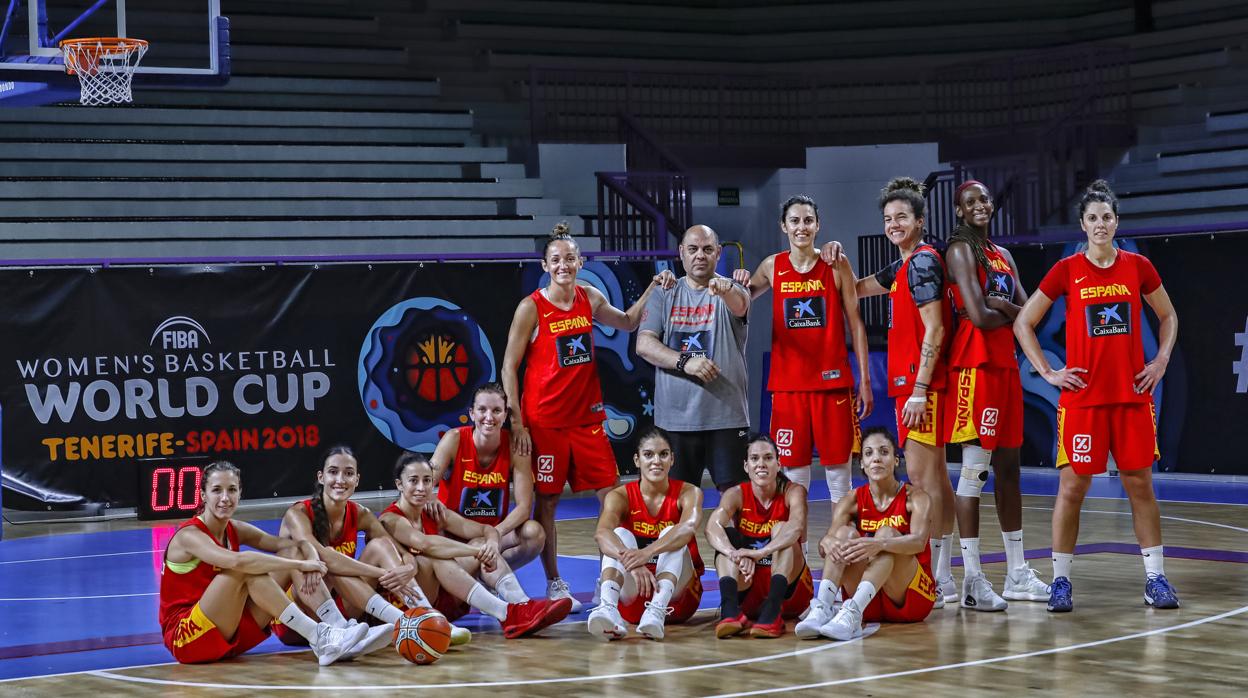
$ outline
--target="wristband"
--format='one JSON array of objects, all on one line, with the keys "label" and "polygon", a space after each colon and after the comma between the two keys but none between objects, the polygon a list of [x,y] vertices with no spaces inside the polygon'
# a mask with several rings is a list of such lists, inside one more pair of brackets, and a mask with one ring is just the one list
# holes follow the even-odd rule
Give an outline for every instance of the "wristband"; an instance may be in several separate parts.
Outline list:
[{"label": "wristband", "polygon": [[916,381],[914,384],[914,387],[921,388],[926,391],[930,389],[930,384]]},{"label": "wristband", "polygon": [[925,404],[927,400],[926,401],[926,397],[910,396],[906,401],[907,404]]},{"label": "wristband", "polygon": [[681,352],[675,367],[675,372],[683,373],[685,367],[689,360],[695,356],[695,354],[691,352]]}]

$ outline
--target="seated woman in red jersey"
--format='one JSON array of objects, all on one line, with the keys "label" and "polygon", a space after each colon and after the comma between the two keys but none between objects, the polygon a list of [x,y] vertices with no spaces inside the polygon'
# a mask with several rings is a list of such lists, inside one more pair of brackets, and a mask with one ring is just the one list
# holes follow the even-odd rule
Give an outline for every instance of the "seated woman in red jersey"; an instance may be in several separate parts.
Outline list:
[{"label": "seated woman in red jersey", "polygon": [[[165,550],[160,587],[159,619],[165,646],[179,663],[205,663],[238,656],[269,637],[269,623],[275,618],[307,639],[321,666],[331,664],[359,644],[368,630],[364,624],[343,628],[310,619],[282,590],[292,577],[300,592],[311,593],[319,584],[327,568],[310,545],[272,536],[252,525],[231,520],[242,494],[239,468],[220,460],[206,467],[201,487],[202,509],[195,517],[181,524]],[[280,555],[270,555],[254,551],[240,552],[241,544]]]},{"label": "seated woman in red jersey", "polygon": [[[415,558],[410,553],[402,554],[377,517],[365,507],[350,501],[359,483],[357,462],[351,449],[345,446],[335,446],[328,450],[317,473],[317,488],[312,498],[295,503],[284,514],[279,535],[312,545],[329,569],[324,581],[330,586],[320,585],[306,606],[297,598],[302,610],[332,624],[342,626],[367,614],[385,623],[369,630],[364,642],[350,652],[348,658],[378,650],[390,643],[392,627],[402,616],[402,611],[380,595],[376,589],[381,588],[396,598],[412,597],[414,603],[430,606],[414,579],[417,569]],[[273,631],[287,645],[305,645],[308,641],[284,625],[274,621]],[[469,642],[471,634],[467,629],[452,626],[452,644]],[[357,561],[357,538],[360,531],[365,533],[367,542]]]},{"label": "seated woman in red jersey", "polygon": [[[656,276],[626,312],[612,306],[605,295],[592,286],[579,284],[576,278],[585,261],[565,222],[555,227],[543,251],[542,268],[549,276],[549,283],[520,301],[515,311],[500,372],[510,407],[514,455],[532,456],[537,465],[535,518],[546,535],[541,557],[548,581],[547,598],[570,598],[574,612],[581,611],[581,603],[572,597],[570,586],[559,576],[555,519],[556,507],[566,484],[575,492],[595,490],[600,502],[618,482],[618,467],[603,426],[605,413],[593,342],[594,322],[623,331],[637,330],[649,296],[657,284],[669,288],[675,284],[675,275],[666,270]],[[520,364],[526,365],[521,389]]]},{"label": "seated woman in red jersey", "polygon": [[[1160,515],[1152,484],[1151,467],[1158,457],[1153,392],[1165,374],[1177,338],[1178,316],[1156,270],[1147,257],[1115,248],[1113,241],[1118,225],[1117,198],[1102,179],[1090,184],[1079,204],[1080,222],[1088,240],[1086,251],[1064,258],[1051,268],[1014,322],[1015,337],[1035,369],[1049,383],[1061,390],[1057,418],[1059,490],[1053,513],[1053,574],[1048,611],[1069,613],[1073,608],[1073,590],[1070,579],[1082,503],[1095,475],[1105,472],[1111,454],[1119,470],[1119,481],[1128,496],[1146,573],[1144,597],[1147,604],[1156,608],[1179,608],[1177,593],[1165,577]],[[1065,298],[1065,368],[1051,367],[1033,330],[1056,299]],[[1160,323],[1157,355],[1146,363],[1141,333],[1141,299],[1153,309]]]},{"label": "seated woman in red jersey", "polygon": [[684,623],[697,610],[703,591],[700,578],[705,568],[696,544],[695,535],[702,508],[702,492],[699,487],[667,477],[674,463],[670,440],[662,429],[655,427],[641,434],[633,460],[640,472],[640,480],[613,489],[606,497],[595,534],[602,556],[600,591],[601,604],[590,613],[587,624],[590,634],[605,641],[627,637],[626,621],[636,623],[638,633],[652,640],[663,640],[665,633],[665,623]]},{"label": "seated woman in red jersey", "polygon": [[[939,593],[931,573],[928,534],[930,500],[925,492],[896,478],[895,471],[899,461],[897,441],[886,428],[867,429],[862,440],[862,467],[868,481],[838,501],[830,529],[818,545],[825,561],[819,592],[807,616],[794,631],[801,638],[821,636],[846,641],[863,634],[863,622],[916,622],[924,620],[932,609]],[[832,614],[838,587],[849,598]]]},{"label": "seated woman in red jersey", "polygon": [[748,442],[745,469],[748,479],[725,492],[707,524],[707,539],[715,549],[721,599],[721,619],[716,626],[717,638],[729,637],[748,629],[753,637],[774,638],[784,634],[785,620],[795,618],[809,605],[813,595],[812,577],[802,549],[807,519],[806,489],[780,475],[779,453],[773,441],[764,434],[756,434]]},{"label": "seated woman in red jersey", "polygon": [[940,253],[923,239],[926,204],[922,184],[906,176],[890,180],[878,199],[887,238],[899,249],[900,257],[891,264],[856,283],[859,299],[888,293],[890,302],[887,361],[888,395],[896,400],[897,433],[904,448],[908,479],[930,496],[934,520],[930,528],[936,576],[942,592],[936,607],[958,600],[960,592],[952,577],[950,562],[955,511],[954,491],[946,468],[944,418],[947,394],[946,337],[953,320],[946,296],[945,268]]},{"label": "seated woman in red jersey", "polygon": [[[499,553],[499,537],[494,528],[469,520],[448,509],[440,521],[429,513],[427,507],[436,497],[433,468],[421,454],[404,452],[394,467],[395,482],[400,494],[399,499],[384,510],[379,519],[393,538],[416,555],[418,584],[434,598],[433,607],[453,621],[475,607],[501,622],[505,637],[514,638],[532,634],[566,617],[571,607],[570,599],[530,600]],[[482,583],[494,588],[499,595],[492,594]]]},{"label": "seated woman in red jersey", "polygon": [[[487,383],[475,391],[469,415],[473,425],[450,430],[443,435],[431,459],[439,485],[438,498],[440,505],[449,508],[464,517],[493,528],[499,536],[500,551],[508,565],[514,570],[535,559],[545,545],[545,534],[540,524],[530,518],[533,505],[534,483],[530,456],[512,452],[509,430],[503,428],[508,416],[506,393],[499,383]],[[509,500],[513,497],[515,506],[509,510]]]}]

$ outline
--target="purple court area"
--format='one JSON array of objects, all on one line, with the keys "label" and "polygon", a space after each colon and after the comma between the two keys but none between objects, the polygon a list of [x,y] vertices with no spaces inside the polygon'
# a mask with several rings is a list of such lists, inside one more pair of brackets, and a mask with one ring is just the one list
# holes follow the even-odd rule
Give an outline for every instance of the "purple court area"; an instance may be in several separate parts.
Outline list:
[{"label": "purple court area", "polygon": [[[171,658],[161,643],[156,617],[161,552],[176,528],[171,525],[150,529],[9,539],[0,543],[0,680],[170,662]],[[1235,480],[1181,479],[1162,476],[1155,481],[1161,500],[1229,504],[1248,504],[1248,483]],[[598,570],[597,560],[563,557],[560,568],[579,599],[589,602]],[[1248,564],[1248,553],[1167,546],[1167,557]],[[1052,496],[1057,490],[1055,472],[1029,470],[1023,476],[1023,494]],[[596,517],[597,503],[592,497],[562,501],[558,514],[560,520]],[[533,596],[544,595],[545,585],[540,564],[532,563],[517,572],[522,585]],[[1128,543],[1103,543],[1078,546],[1077,554],[1112,553],[1138,555],[1138,546]],[[1090,497],[1124,498],[1116,478],[1096,478]],[[720,603],[714,569],[707,570],[702,608],[715,608]],[[476,632],[497,632],[497,622],[473,613],[460,623]],[[275,652],[289,649],[272,637],[254,652]],[[814,482],[811,500],[827,500],[826,485]],[[1049,557],[1048,547],[1027,550],[1028,559]],[[267,531],[276,532],[278,520],[255,522]],[[715,506],[719,497],[713,490],[706,492],[706,506]],[[1004,554],[985,554],[985,563],[1003,561]],[[583,622],[585,613],[570,617],[566,622]]]}]

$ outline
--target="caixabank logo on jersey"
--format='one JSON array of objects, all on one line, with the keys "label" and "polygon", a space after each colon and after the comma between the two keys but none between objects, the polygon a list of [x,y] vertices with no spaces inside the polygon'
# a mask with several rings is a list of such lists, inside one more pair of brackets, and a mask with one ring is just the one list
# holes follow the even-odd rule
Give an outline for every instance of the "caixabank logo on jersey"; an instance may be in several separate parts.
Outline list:
[{"label": "caixabank logo on jersey", "polygon": [[386,438],[399,447],[410,450],[432,450],[447,425],[458,424],[468,411],[475,389],[495,378],[496,370],[493,350],[485,333],[475,318],[452,302],[436,297],[417,297],[400,302],[382,313],[365,336],[359,355],[358,380],[360,396],[369,419]]},{"label": "caixabank logo on jersey", "polygon": [[213,340],[208,328],[189,315],[175,315],[153,322],[151,335],[108,343],[113,347],[132,345],[132,351],[18,357],[14,363],[33,420],[48,429],[36,434],[49,462],[167,457],[317,445],[316,425],[301,423],[262,428],[244,425],[217,427],[224,421],[273,415],[278,421],[297,410],[311,414],[333,388],[329,371],[336,363],[328,347],[293,347],[241,348]]},{"label": "caixabank logo on jersey", "polygon": [[1086,319],[1090,337],[1100,337],[1130,334],[1131,305],[1128,300],[1111,303],[1089,304],[1086,309]]}]

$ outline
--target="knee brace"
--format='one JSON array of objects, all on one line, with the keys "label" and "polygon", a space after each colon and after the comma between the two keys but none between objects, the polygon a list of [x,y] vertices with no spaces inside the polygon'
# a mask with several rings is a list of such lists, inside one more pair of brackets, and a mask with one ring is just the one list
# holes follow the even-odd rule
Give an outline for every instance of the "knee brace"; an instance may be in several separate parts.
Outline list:
[{"label": "knee brace", "polygon": [[801,485],[809,491],[812,477],[811,472],[812,466],[786,467],[781,469],[790,481]]},{"label": "knee brace", "polygon": [[968,445],[963,447],[962,454],[962,466],[956,492],[956,496],[975,498],[979,498],[988,478],[988,471],[990,466],[991,452],[976,445]]},{"label": "knee brace", "polygon": [[848,493],[851,487],[851,467],[848,464],[839,466],[824,468],[825,480],[828,486],[830,499],[833,505],[834,505]]}]

